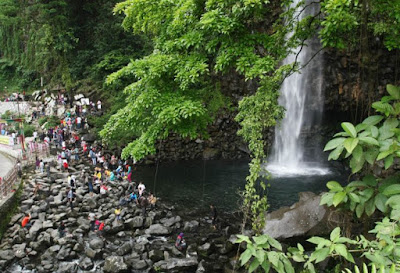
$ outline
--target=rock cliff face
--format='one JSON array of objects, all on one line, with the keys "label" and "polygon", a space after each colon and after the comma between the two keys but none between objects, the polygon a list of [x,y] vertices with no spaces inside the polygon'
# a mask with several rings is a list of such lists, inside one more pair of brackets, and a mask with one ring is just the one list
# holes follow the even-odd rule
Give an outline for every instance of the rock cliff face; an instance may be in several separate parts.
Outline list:
[{"label": "rock cliff face", "polygon": [[369,114],[371,114],[371,104],[379,99],[386,94],[386,84],[400,84],[400,66],[400,54],[396,51],[388,51],[380,45],[379,41],[372,42],[367,54],[360,54],[360,49],[343,51],[330,49],[324,52],[325,65],[324,72],[325,108],[325,118],[333,121],[346,119],[350,121],[359,122]]}]

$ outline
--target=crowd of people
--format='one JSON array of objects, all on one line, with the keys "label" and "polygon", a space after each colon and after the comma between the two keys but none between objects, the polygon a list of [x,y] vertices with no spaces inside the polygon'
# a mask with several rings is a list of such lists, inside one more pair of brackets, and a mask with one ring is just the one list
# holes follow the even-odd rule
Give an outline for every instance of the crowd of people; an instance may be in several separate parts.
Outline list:
[{"label": "crowd of people", "polygon": [[[89,143],[80,134],[80,129],[88,129],[86,113],[82,107],[75,107],[73,111],[68,110],[60,121],[59,125],[48,129],[37,135],[37,140],[46,143],[57,150],[56,161],[46,162],[42,159],[36,157],[36,171],[47,175],[50,180],[51,176],[51,167],[57,167],[61,171],[67,174],[67,178],[65,182],[65,198],[72,212],[76,206],[76,191],[78,187],[84,188],[91,196],[98,195],[105,197],[122,181],[128,181],[130,186],[127,191],[119,199],[119,204],[114,208],[115,221],[123,221],[124,209],[128,210],[135,206],[140,208],[144,220],[148,210],[156,207],[157,203],[157,199],[152,192],[147,191],[146,187],[142,182],[136,183],[134,174],[135,170],[135,162],[131,160],[123,160],[115,154],[110,154],[105,151],[100,143]],[[89,224],[89,230],[103,237],[103,232],[105,225],[94,212],[88,214]],[[175,245],[178,250],[182,251],[186,248],[186,244],[183,233],[179,233]],[[89,162],[90,168],[82,168],[79,175],[71,165],[78,165],[85,162],[85,158]],[[217,212],[215,206],[210,206],[212,217],[212,224],[216,229]],[[58,228],[59,236],[62,237],[66,235],[67,231],[63,221]],[[21,224],[26,228],[30,228],[30,215],[26,215]],[[40,190],[40,185],[36,184],[33,194],[37,194]],[[101,103],[100,103],[97,109],[101,111]],[[41,109],[40,114],[45,114],[45,111]],[[142,222],[144,227],[145,221]]]}]

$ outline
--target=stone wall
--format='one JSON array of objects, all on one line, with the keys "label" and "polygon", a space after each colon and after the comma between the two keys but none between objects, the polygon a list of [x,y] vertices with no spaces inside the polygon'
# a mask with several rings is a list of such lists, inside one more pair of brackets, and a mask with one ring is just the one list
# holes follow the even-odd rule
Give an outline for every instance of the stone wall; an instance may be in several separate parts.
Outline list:
[{"label": "stone wall", "polygon": [[[210,136],[208,139],[203,139],[199,138],[192,140],[175,135],[171,135],[168,139],[158,142],[157,147],[156,159],[164,161],[184,160],[195,159],[243,159],[249,157],[247,145],[237,134],[239,127],[238,123],[234,121],[234,114],[226,114],[216,119],[216,121],[210,126],[208,131]],[[148,160],[154,160],[154,157],[149,157]]]}]

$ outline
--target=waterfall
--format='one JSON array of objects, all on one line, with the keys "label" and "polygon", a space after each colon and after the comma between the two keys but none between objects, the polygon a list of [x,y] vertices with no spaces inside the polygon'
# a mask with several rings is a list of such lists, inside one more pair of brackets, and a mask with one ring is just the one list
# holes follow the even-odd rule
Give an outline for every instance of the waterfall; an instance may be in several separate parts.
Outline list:
[{"label": "waterfall", "polygon": [[[323,77],[323,60],[321,54],[314,55],[321,47],[318,39],[314,38],[307,41],[303,48],[298,48],[283,61],[283,64],[289,64],[297,61],[302,66],[306,65],[299,73],[295,73],[285,79],[282,85],[279,102],[286,110],[285,115],[280,124],[275,129],[275,139],[271,155],[267,169],[274,175],[305,175],[326,174],[327,170],[319,167],[320,157],[322,150],[314,135],[311,142],[309,138],[313,128],[321,122],[321,118],[323,111],[323,95],[322,91]],[[299,17],[300,20],[306,16],[317,13],[319,9],[319,5],[311,3]],[[300,0],[294,0],[293,6],[296,6]]]}]

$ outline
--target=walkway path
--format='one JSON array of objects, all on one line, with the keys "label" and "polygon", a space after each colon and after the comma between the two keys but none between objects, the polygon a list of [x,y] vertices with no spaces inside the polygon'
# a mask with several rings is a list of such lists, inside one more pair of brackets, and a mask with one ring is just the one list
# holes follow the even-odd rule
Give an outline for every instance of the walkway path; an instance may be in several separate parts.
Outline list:
[{"label": "walkway path", "polygon": [[8,171],[12,169],[13,165],[13,163],[8,156],[6,156],[0,152],[0,177],[4,177],[8,172]]}]

